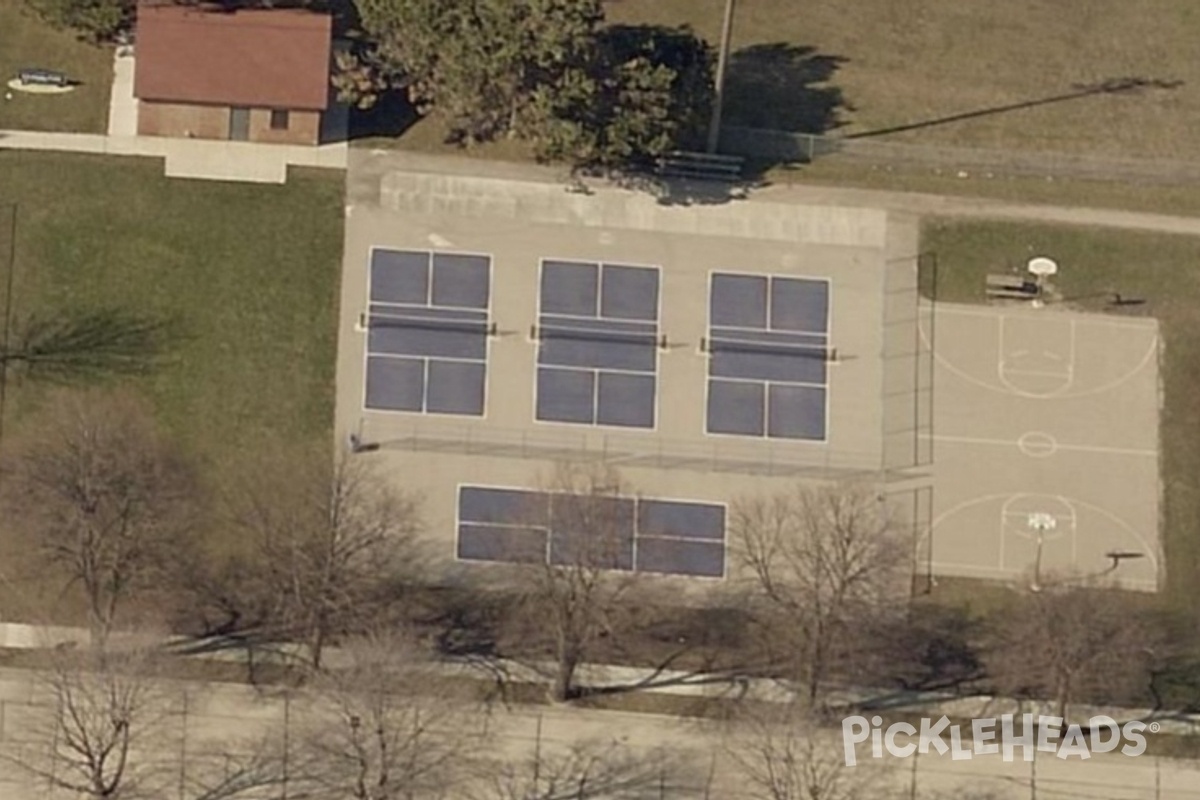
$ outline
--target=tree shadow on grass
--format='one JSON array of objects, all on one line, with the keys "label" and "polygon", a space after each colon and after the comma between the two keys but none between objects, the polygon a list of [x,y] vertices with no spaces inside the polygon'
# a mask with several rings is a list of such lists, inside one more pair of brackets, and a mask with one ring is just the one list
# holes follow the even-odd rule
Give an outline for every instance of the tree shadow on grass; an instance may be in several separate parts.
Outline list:
[{"label": "tree shadow on grass", "polygon": [[660,182],[656,194],[663,205],[713,205],[746,198],[753,189],[766,185],[765,174],[781,164],[811,160],[809,139],[794,134],[823,135],[844,124],[841,113],[853,110],[837,86],[830,84],[840,66],[847,61],[845,57],[821,53],[812,47],[779,42],[750,45],[731,54],[724,89],[720,153],[745,157],[740,179],[721,181],[670,180]]},{"label": "tree shadow on grass", "polygon": [[179,342],[184,335],[176,320],[114,308],[101,308],[50,315],[32,315],[14,324],[10,340],[0,348],[0,371],[22,378],[62,384],[99,381],[120,376],[144,374],[158,365],[171,346]]},{"label": "tree shadow on grass", "polygon": [[1185,83],[1180,80],[1151,78],[1139,76],[1111,78],[1088,84],[1075,84],[1067,91],[1007,104],[988,107],[850,134],[846,139],[856,139],[876,137],[939,126],[1043,106],[1103,95],[1136,95],[1155,90],[1176,90]]},{"label": "tree shadow on grass", "polygon": [[734,52],[730,59],[726,80],[723,118],[724,124],[814,134],[823,134],[843,124],[840,118],[841,110],[853,110],[845,101],[840,88],[829,83],[846,58],[817,52],[813,47],[778,42],[753,45]]}]

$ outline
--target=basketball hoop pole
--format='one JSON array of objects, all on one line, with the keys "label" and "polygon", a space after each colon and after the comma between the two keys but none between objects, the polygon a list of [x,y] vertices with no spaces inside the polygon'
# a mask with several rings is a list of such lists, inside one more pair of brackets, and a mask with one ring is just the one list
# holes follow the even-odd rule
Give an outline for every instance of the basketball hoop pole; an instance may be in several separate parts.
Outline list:
[{"label": "basketball hoop pole", "polygon": [[1037,592],[1041,591],[1040,576],[1046,527],[1039,525],[1036,528],[1037,533],[1036,540],[1036,547],[1033,578],[1030,587],[1031,592]]},{"label": "basketball hoop pole", "polygon": [[1042,256],[1031,258],[1027,265],[1028,270],[1035,278],[1037,292],[1034,304],[1036,308],[1044,304],[1044,291],[1047,277],[1058,273],[1058,264],[1053,259]]},{"label": "basketball hoop pole", "polygon": [[1056,527],[1056,521],[1054,517],[1044,513],[1029,514],[1027,525],[1036,531],[1036,545],[1033,575],[1029,588],[1031,592],[1038,592],[1042,590],[1041,579],[1041,569],[1046,533]]}]

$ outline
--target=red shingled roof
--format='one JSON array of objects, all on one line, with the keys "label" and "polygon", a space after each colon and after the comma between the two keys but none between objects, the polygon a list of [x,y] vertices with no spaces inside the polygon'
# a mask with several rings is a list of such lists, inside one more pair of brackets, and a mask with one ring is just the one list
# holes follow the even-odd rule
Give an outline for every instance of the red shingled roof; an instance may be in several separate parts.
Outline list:
[{"label": "red shingled roof", "polygon": [[331,38],[331,17],[327,14],[296,10],[243,10],[228,12],[197,7],[142,4],[138,9],[134,93],[137,98],[156,101],[304,110],[324,110],[328,105]]}]

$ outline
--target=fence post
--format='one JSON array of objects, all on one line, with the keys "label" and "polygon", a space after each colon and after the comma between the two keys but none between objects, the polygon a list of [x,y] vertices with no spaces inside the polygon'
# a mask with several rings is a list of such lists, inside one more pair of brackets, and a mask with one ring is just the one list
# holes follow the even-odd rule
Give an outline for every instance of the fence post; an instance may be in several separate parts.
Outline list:
[{"label": "fence post", "polygon": [[284,693],[284,712],[282,760],[281,793],[281,800],[287,800],[288,792],[290,764],[290,691]]},{"label": "fence post", "polygon": [[917,800],[918,782],[918,772],[919,750],[913,753],[911,778],[910,785],[910,792],[909,794],[910,800]]},{"label": "fence post", "polygon": [[182,706],[180,720],[181,731],[180,736],[179,794],[180,800],[186,798],[187,746],[189,701],[187,688],[183,687]]}]

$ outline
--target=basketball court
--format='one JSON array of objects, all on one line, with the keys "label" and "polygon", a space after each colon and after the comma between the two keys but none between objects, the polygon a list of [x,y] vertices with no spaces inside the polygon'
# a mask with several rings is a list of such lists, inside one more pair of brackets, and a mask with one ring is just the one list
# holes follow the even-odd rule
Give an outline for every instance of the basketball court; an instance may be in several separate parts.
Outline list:
[{"label": "basketball court", "polygon": [[1159,339],[1156,321],[1024,306],[981,307],[940,303],[922,310],[922,339],[934,354],[933,469],[935,485],[930,539],[919,551],[933,574],[1012,580],[1050,585],[1056,580],[1104,577],[1130,589],[1156,590],[1160,578],[1158,444],[1159,384],[1158,369]]}]

